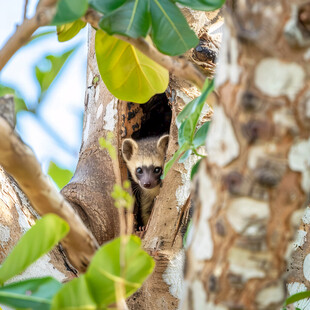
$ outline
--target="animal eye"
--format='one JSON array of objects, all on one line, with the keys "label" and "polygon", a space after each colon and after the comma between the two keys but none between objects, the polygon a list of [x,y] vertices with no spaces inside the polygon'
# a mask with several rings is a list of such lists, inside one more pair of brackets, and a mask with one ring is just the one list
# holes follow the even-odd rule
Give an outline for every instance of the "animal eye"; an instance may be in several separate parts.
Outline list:
[{"label": "animal eye", "polygon": [[160,167],[156,167],[154,170],[154,173],[158,174],[161,173],[162,169]]},{"label": "animal eye", "polygon": [[138,174],[142,174],[143,171],[141,167],[138,167],[136,170],[136,171]]}]

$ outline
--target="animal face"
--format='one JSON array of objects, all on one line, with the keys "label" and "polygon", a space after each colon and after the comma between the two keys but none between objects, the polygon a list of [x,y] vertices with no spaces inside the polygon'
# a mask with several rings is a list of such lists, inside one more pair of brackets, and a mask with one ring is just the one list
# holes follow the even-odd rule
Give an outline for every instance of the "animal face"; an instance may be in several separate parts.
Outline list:
[{"label": "animal face", "polygon": [[168,135],[165,135],[160,138],[150,138],[138,141],[134,141],[133,139],[125,139],[122,146],[122,152],[124,160],[126,161],[127,167],[134,181],[139,184],[141,188],[148,190],[154,188],[160,184],[161,180],[160,178],[163,170],[165,155],[168,143],[169,137]]}]

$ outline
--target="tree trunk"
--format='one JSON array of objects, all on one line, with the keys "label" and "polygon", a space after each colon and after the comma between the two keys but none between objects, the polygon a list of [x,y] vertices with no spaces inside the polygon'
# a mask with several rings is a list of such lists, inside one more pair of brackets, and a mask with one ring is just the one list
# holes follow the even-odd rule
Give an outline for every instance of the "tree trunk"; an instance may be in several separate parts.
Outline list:
[{"label": "tree trunk", "polygon": [[[147,103],[143,105],[118,100],[110,94],[101,79],[98,71],[94,48],[95,31],[91,29],[89,36],[89,43],[88,66],[83,133],[83,138],[77,168],[71,181],[61,192],[78,212],[86,225],[92,232],[101,244],[119,235],[119,217],[110,195],[116,182],[118,184],[127,179],[127,169],[119,151],[123,139],[130,137],[137,139],[149,136],[158,136],[170,131],[170,137],[167,155],[168,161],[177,149],[177,129],[175,125],[175,119],[186,103],[199,95],[198,89],[185,82],[172,77],[166,93],[156,95]],[[183,164],[176,164],[164,181],[159,195],[156,200],[143,242],[144,249],[153,256],[156,262],[155,271],[143,286],[128,302],[131,309],[176,309],[182,293],[184,252],[182,248],[182,237],[185,229],[176,232],[177,224],[181,215],[180,211],[185,204],[189,204],[190,182],[189,174],[192,166],[197,159],[194,155]],[[202,26],[211,25],[211,19],[217,16],[218,12],[208,14],[200,12],[191,11],[186,9],[184,12],[191,25],[199,35],[206,33]],[[99,137],[107,137],[108,132],[113,132],[114,136],[112,143],[118,151],[118,161],[112,161],[107,151],[100,148],[98,141]],[[211,112],[206,108],[202,122],[209,118]],[[208,70],[215,64],[204,62]],[[195,55],[191,53],[187,56],[197,57],[198,51]],[[188,221],[184,220],[183,227],[187,225]]]},{"label": "tree trunk", "polygon": [[[187,287],[182,309],[279,309],[285,297],[286,272],[294,235],[300,219],[301,211],[309,201],[310,184],[309,161],[310,132],[309,77],[309,38],[309,4],[302,5],[304,1],[253,1],[230,1],[227,5],[228,14],[225,18],[225,28],[216,80],[219,99],[214,109],[214,115],[206,142],[208,158],[202,162],[195,184],[195,213],[186,252],[186,265],[185,276]],[[303,246],[305,233],[301,233],[295,248]],[[308,271],[303,271],[308,284]]]}]

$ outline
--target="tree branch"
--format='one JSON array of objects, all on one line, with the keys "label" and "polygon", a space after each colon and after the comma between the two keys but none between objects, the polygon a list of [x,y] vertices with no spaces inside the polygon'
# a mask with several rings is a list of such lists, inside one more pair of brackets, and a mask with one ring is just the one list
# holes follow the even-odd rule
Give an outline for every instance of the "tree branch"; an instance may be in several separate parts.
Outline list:
[{"label": "tree branch", "polygon": [[31,149],[25,145],[15,133],[14,130],[4,118],[0,116],[0,164],[10,175],[14,177],[20,187],[27,196],[36,210],[42,215],[53,212],[58,215],[68,222],[70,226],[70,231],[66,238],[63,239],[62,244],[67,253],[71,263],[80,271],[84,272],[98,246],[98,244],[94,237],[85,226],[80,218],[75,212],[70,205],[51,183],[47,176],[43,174],[41,167]]},{"label": "tree branch", "polygon": [[9,39],[4,46],[0,51],[0,72],[6,64],[16,52],[18,50],[25,44],[28,42],[32,35],[39,27],[47,25],[51,22],[55,14],[56,10],[56,5],[58,0],[41,0],[37,7],[36,12],[34,17],[30,19],[25,19],[21,25],[17,27],[16,31]]},{"label": "tree branch", "polygon": [[[165,68],[171,73],[178,77],[189,81],[193,83],[200,88],[202,88],[206,77],[197,67],[186,59],[182,57],[172,57],[165,55],[161,53],[154,47],[145,40],[141,38],[136,39],[120,35],[116,35],[114,36],[132,45],[144,54]],[[90,8],[85,15],[83,19],[95,28],[99,28],[98,24],[102,15],[95,11]]]}]

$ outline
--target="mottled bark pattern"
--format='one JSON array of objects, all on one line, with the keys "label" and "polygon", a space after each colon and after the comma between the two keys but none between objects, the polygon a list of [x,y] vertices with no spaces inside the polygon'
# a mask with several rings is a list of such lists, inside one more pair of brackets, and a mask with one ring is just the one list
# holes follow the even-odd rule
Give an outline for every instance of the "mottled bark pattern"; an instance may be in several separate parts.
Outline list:
[{"label": "mottled bark pattern", "polygon": [[[183,309],[243,310],[266,309],[278,309],[286,296],[285,275],[292,247],[298,248],[299,244],[292,244],[302,209],[307,206],[310,189],[309,155],[310,141],[310,117],[309,44],[305,46],[297,45],[301,35],[309,34],[308,30],[300,24],[300,15],[293,12],[300,11],[305,1],[254,1],[228,1],[226,25],[218,67],[216,82],[220,100],[214,108],[214,117],[206,142],[208,157],[201,165],[196,184],[194,225],[189,242],[185,275],[188,289],[183,302]],[[301,278],[296,272],[297,266],[293,271],[301,282]]]}]

